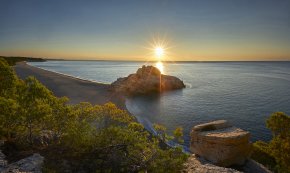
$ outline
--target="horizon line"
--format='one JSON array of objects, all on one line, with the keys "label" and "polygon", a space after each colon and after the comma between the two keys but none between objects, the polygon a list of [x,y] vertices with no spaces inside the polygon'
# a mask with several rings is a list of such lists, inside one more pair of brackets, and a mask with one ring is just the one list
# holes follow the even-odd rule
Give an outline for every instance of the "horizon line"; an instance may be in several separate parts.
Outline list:
[{"label": "horizon line", "polygon": [[15,57],[26,58],[33,58],[37,59],[38,58],[46,60],[65,61],[113,61],[132,62],[168,62],[166,63],[175,62],[290,62],[290,58],[289,60],[251,60],[178,60],[174,61],[158,60],[155,61],[151,60],[139,60],[121,59],[89,59],[91,58],[83,59],[65,58],[57,58],[41,57],[23,56],[1,56],[0,54],[0,57],[17,58]]}]

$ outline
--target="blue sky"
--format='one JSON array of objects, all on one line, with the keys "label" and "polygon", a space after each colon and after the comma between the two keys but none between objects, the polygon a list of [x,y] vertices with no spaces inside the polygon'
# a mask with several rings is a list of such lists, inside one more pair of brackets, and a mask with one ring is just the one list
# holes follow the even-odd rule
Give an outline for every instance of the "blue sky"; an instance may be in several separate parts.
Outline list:
[{"label": "blue sky", "polygon": [[152,57],[149,48],[153,40],[165,40],[167,49],[167,60],[182,60],[284,60],[290,60],[290,0],[188,0],[174,1],[152,0],[142,1],[134,0],[130,1],[122,0],[111,1],[83,0],[0,0],[0,55],[45,57],[54,58],[81,59],[100,59],[145,60]]}]

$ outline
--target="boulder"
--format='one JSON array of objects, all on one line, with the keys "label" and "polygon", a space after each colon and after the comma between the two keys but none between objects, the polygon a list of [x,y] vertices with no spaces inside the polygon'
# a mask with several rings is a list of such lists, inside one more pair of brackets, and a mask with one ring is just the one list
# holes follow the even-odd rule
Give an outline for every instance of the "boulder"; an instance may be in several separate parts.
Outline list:
[{"label": "boulder", "polygon": [[226,167],[233,165],[243,165],[249,156],[251,148],[251,145],[249,141],[250,133],[239,128],[234,127],[229,123],[225,120],[220,120],[195,126],[191,132],[191,141],[190,148],[192,152],[206,159],[216,165]]},{"label": "boulder", "polygon": [[142,68],[139,68],[135,74],[131,74],[127,77],[122,78],[118,78],[117,81],[113,82],[111,85],[111,90],[115,91],[116,92],[120,92],[126,95],[142,95],[150,93],[157,93],[165,91],[180,89],[185,88],[183,81],[176,77],[162,74],[161,73],[156,67],[152,66],[144,66],[143,64]]}]

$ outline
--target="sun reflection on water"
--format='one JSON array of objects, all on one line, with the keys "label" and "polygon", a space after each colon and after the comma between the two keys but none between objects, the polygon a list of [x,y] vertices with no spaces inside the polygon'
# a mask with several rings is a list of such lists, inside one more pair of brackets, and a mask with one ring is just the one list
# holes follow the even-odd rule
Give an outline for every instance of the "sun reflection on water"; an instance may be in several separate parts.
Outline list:
[{"label": "sun reflection on water", "polygon": [[156,62],[155,66],[159,69],[162,74],[164,74],[164,66],[162,62],[161,61],[157,61],[159,62]]}]

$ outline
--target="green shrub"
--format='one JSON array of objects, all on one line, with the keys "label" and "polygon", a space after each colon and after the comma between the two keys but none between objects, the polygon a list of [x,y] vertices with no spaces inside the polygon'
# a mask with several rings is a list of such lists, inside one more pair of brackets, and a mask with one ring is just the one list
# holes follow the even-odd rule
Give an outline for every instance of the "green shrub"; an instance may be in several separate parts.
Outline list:
[{"label": "green shrub", "polygon": [[17,77],[14,71],[3,58],[0,58],[0,96],[7,98],[10,98],[14,96],[17,83]]},{"label": "green shrub", "polygon": [[290,172],[290,116],[289,116],[284,113],[280,112],[275,112],[277,113],[274,113],[267,119],[266,123],[268,128],[272,131],[273,135],[273,139],[268,143],[263,142],[259,141],[255,143],[254,144],[254,151],[252,157],[254,159],[263,164],[267,166],[274,171],[277,172],[285,173]]}]

